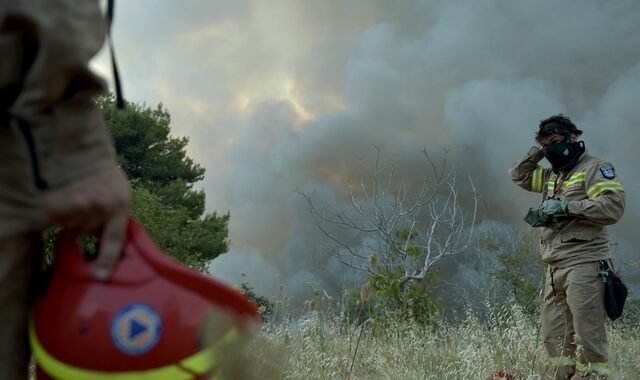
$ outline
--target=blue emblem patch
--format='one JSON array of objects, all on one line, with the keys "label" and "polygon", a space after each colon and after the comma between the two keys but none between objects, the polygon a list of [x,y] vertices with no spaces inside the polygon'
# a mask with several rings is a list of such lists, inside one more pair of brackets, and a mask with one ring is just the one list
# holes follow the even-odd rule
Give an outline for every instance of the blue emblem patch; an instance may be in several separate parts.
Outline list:
[{"label": "blue emblem patch", "polygon": [[615,178],[615,172],[613,167],[612,167],[604,166],[606,167],[601,167],[600,170],[603,176],[608,179],[612,179]]},{"label": "blue emblem patch", "polygon": [[122,352],[131,355],[138,355],[146,353],[154,347],[159,340],[162,330],[162,323],[158,314],[154,309],[147,305],[141,304],[131,304],[120,310],[114,319],[111,325],[111,334],[113,341],[118,349]]}]

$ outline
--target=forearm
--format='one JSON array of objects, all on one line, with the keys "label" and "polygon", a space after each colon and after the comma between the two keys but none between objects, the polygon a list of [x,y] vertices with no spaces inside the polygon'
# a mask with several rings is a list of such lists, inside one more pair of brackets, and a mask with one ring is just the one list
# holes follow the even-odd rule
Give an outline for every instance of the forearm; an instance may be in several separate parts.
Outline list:
[{"label": "forearm", "polygon": [[624,192],[608,192],[596,198],[577,201],[569,201],[567,208],[567,212],[571,215],[579,217],[589,224],[602,226],[616,223],[623,215],[625,207],[625,197]]},{"label": "forearm", "polygon": [[530,191],[541,192],[542,188],[542,183],[544,175],[544,169],[537,163],[544,157],[544,153],[540,148],[533,146],[525,156],[512,167],[509,170],[509,174],[513,182],[524,189]]}]

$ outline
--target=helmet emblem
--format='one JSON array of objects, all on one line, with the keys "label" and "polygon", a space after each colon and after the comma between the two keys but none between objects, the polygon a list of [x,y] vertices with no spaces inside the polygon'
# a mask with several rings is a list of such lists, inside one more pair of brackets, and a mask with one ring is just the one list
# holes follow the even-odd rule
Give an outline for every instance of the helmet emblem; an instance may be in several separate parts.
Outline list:
[{"label": "helmet emblem", "polygon": [[118,312],[111,325],[111,336],[117,348],[122,352],[131,355],[138,355],[143,354],[149,351],[155,346],[159,339],[162,331],[162,325],[161,320],[158,314],[154,309],[147,305],[141,304],[132,304],[123,308]]}]

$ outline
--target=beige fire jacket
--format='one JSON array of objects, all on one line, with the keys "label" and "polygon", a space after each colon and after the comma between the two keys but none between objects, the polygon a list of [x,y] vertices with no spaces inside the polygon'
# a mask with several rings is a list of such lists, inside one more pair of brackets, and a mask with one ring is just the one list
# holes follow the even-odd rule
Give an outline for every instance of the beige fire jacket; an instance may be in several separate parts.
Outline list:
[{"label": "beige fire jacket", "polygon": [[557,229],[543,228],[541,234],[541,253],[543,261],[554,267],[560,268],[581,263],[609,259],[610,253],[608,234],[605,226],[616,223],[622,216],[625,208],[625,195],[623,187],[612,165],[585,152],[574,169],[565,175],[554,173],[551,169],[543,167],[537,163],[544,157],[543,151],[534,145],[526,155],[508,171],[514,183],[526,190],[542,194],[542,200],[553,198],[561,200],[568,200],[568,215],[565,222]]},{"label": "beige fire jacket", "polygon": [[105,37],[105,22],[97,0],[0,0],[0,237],[42,228],[43,219],[40,205],[42,192],[34,184],[33,160],[28,146],[33,145],[41,177],[48,188],[54,188],[114,165],[115,159],[113,146],[100,111],[92,102],[92,98],[104,89],[104,83],[88,69],[88,62],[101,47]]}]

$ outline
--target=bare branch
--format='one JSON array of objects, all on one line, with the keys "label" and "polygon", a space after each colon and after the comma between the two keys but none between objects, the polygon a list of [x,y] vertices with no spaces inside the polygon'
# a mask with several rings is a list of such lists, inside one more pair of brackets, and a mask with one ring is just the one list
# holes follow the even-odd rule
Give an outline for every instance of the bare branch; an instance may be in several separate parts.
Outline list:
[{"label": "bare branch", "polygon": [[[446,157],[448,151],[438,166],[425,149],[421,150],[426,160],[428,170],[421,175],[422,179],[417,188],[412,189],[404,179],[396,179],[392,163],[381,164],[381,148],[375,146],[376,154],[370,180],[360,179],[359,184],[360,189],[357,195],[350,177],[348,181],[347,195],[351,212],[341,211],[330,218],[316,208],[310,195],[302,194],[319,230],[336,246],[330,252],[342,264],[351,269],[372,274],[379,273],[381,267],[387,270],[402,269],[404,274],[401,283],[423,280],[436,263],[444,257],[461,254],[468,249],[472,242],[478,207],[478,197],[473,181],[469,177],[473,206],[464,210],[460,203],[460,190],[456,183],[456,169],[448,167]],[[333,232],[337,227],[356,237],[358,242],[349,244]],[[377,267],[369,263],[370,257],[362,252],[367,249],[376,253]]]}]

